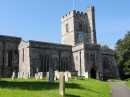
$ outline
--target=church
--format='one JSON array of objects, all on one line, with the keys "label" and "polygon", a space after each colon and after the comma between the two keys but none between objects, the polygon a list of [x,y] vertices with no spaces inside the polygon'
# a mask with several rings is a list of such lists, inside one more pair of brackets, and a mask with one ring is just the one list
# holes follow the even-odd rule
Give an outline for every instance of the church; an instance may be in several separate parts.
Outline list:
[{"label": "church", "polygon": [[54,72],[55,71],[68,71],[72,73],[72,75],[79,76],[84,76],[87,78],[94,78],[100,80],[106,80],[112,78],[119,78],[119,73],[117,63],[114,57],[114,52],[111,50],[101,50],[101,45],[97,43],[96,33],[95,20],[95,10],[94,6],[89,6],[86,13],[81,12],[73,10],[61,18],[61,24],[62,34],[61,38],[62,42],[61,44],[53,43],[38,41],[30,40],[26,41],[19,37],[0,35],[0,76],[5,77],[11,77],[13,72],[15,72],[17,77],[19,72],[21,78],[23,74],[25,78],[27,73],[30,77],[34,77],[36,72],[43,72],[43,76],[45,76],[46,72],[48,72],[50,67],[53,67]]}]

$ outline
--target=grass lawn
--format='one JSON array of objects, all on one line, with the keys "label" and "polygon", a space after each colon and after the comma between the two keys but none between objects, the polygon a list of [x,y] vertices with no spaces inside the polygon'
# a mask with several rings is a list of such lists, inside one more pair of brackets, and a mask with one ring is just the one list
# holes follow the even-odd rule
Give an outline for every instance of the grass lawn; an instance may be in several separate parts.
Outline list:
[{"label": "grass lawn", "polygon": [[125,83],[130,89],[130,80]]},{"label": "grass lawn", "polygon": [[[8,78],[3,78],[1,82],[0,80],[0,97],[62,97],[59,94],[59,82],[58,80],[53,83],[50,83],[45,80],[36,80],[33,78],[27,80],[25,79],[17,79],[14,81]],[[65,83],[65,92],[66,96],[64,97],[110,97],[110,87],[108,83],[92,79],[78,80],[73,79],[69,79],[69,81]]]}]

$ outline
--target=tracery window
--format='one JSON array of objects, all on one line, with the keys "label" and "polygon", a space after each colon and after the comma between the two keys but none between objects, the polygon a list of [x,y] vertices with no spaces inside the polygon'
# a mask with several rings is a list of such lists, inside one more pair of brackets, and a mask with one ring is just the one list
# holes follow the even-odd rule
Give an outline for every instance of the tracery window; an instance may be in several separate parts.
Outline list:
[{"label": "tracery window", "polygon": [[69,61],[68,63],[68,58],[62,58],[61,62],[61,66],[60,71],[66,71],[70,69],[68,69],[69,65],[68,67]]},{"label": "tracery window", "polygon": [[96,55],[95,54],[91,54],[91,61],[94,62],[96,61]]},{"label": "tracery window", "polygon": [[105,57],[103,59],[103,68],[105,69],[109,69],[109,66],[108,59],[109,58]]}]

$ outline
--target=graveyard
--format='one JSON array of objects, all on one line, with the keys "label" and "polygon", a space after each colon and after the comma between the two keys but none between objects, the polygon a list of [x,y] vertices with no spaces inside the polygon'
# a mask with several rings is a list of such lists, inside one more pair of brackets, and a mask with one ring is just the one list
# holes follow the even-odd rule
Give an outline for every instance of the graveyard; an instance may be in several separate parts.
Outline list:
[{"label": "graveyard", "polygon": [[[0,97],[62,97],[62,96],[59,92],[59,84],[60,80],[54,80],[54,82],[50,82],[47,78],[40,79],[32,78],[25,79],[21,78],[14,78],[16,79],[8,78],[2,78],[0,81]],[[65,96],[63,97],[110,97],[111,93],[110,91],[110,87],[108,83],[93,79],[87,79],[83,77],[72,77],[68,79],[68,81],[64,79],[65,83]]]}]

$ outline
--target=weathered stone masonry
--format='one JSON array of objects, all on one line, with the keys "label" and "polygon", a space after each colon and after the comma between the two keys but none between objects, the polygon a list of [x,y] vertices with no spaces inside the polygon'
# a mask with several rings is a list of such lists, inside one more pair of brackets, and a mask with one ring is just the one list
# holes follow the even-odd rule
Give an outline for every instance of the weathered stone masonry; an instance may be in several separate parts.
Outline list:
[{"label": "weathered stone masonry", "polygon": [[93,6],[91,6],[87,8],[87,12],[85,13],[73,10],[73,11],[67,14],[61,18],[62,36],[62,44],[51,43],[31,40],[27,41],[22,40],[20,37],[16,37],[0,35],[0,76],[5,77],[10,77],[12,76],[12,72],[14,71],[17,78],[18,73],[19,71],[19,77],[22,78],[34,77],[36,72],[43,72],[44,77],[49,70],[49,67],[52,67],[55,72],[55,70],[62,71],[73,71],[73,74],[75,74],[74,71],[77,71],[79,76],[85,76],[88,78],[93,78],[102,80],[106,80],[110,78],[119,78],[119,73],[116,61],[114,57],[114,53],[110,50],[101,50],[101,48],[100,44],[97,44],[96,34],[95,19],[95,10]]},{"label": "weathered stone masonry", "polygon": [[[18,69],[18,65],[19,63],[18,59],[19,61],[18,56],[18,46],[21,40],[22,39],[18,37],[14,37],[8,36],[0,35],[0,58],[1,56],[0,61],[0,75],[3,77],[10,77],[12,75],[12,71],[16,71],[17,73]],[[9,54],[11,54],[11,57],[9,57]]]}]

